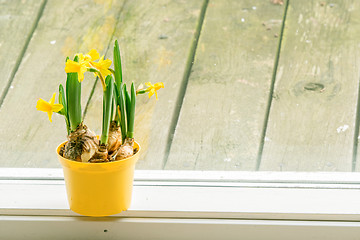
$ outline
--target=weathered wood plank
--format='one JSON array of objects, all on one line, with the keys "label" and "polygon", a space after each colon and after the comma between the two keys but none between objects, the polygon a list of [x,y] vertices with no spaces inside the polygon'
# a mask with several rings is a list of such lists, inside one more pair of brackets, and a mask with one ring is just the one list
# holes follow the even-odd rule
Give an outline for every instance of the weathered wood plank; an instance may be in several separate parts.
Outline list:
[{"label": "weathered wood plank", "polygon": [[[169,0],[147,1],[137,0],[126,3],[113,39],[118,39],[121,48],[124,80],[128,85],[133,81],[137,84],[148,82],[164,82],[165,88],[159,91],[159,100],[157,101],[153,98],[149,100],[147,95],[137,97],[135,139],[140,142],[143,150],[141,158],[137,165],[137,169],[161,169],[166,148],[171,121],[179,92],[194,34],[202,5],[204,0],[190,1],[175,1]],[[101,132],[101,115],[102,89],[98,84],[88,108],[85,120],[88,125],[97,132]],[[112,59],[113,41],[108,56]]]},{"label": "weathered wood plank", "polygon": [[278,44],[278,39],[274,36],[279,34],[283,15],[283,6],[273,4],[269,1],[228,1],[214,0],[209,3],[199,43],[197,49],[195,63],[192,70],[167,164],[165,169],[228,170],[255,170],[257,154],[261,140],[261,134],[266,111],[266,105],[272,76],[272,72]]},{"label": "weathered wood plank", "polygon": [[353,146],[359,78],[360,56],[359,42],[360,36],[360,2],[339,0],[319,2],[320,1],[290,1],[280,58],[271,108],[269,118],[260,170],[285,171],[352,171]]},{"label": "weathered wood plank", "polygon": [[[54,114],[52,124],[48,120],[46,114],[36,111],[36,102],[39,97],[49,100],[53,92],[57,92],[59,83],[64,83],[66,78],[64,70],[66,56],[72,56],[78,52],[88,52],[92,47],[103,53],[113,34],[115,22],[124,1],[88,1],[84,0],[78,1],[65,0],[63,1],[48,1],[42,16],[30,42],[18,71],[12,83],[13,87],[9,91],[0,110],[0,133],[1,137],[0,142],[0,167],[52,167],[59,166],[55,153],[55,149],[58,144],[66,139],[65,123],[62,117]],[[85,105],[93,85],[94,79],[89,79],[83,82],[83,102]]]},{"label": "weathered wood plank", "polygon": [[0,94],[0,98],[2,98],[15,71],[22,56],[23,50],[26,45],[39,14],[41,14],[41,8],[43,4],[43,1],[33,0],[27,0],[23,1],[19,0],[0,1],[0,69],[1,75]]}]

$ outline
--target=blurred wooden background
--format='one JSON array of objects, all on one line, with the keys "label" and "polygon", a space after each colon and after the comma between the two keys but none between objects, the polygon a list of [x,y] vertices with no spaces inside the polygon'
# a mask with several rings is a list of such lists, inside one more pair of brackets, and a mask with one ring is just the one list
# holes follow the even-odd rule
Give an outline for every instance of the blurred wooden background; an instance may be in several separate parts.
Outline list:
[{"label": "blurred wooden background", "polygon": [[[124,72],[124,81],[129,83],[164,82],[166,88],[159,90],[159,100],[138,96],[135,137],[144,150],[137,169],[284,171],[356,171],[360,169],[358,149],[359,115],[360,2],[336,0],[331,1],[257,0],[154,0],[96,0],[92,1],[18,0],[1,0],[0,5],[0,123],[0,167],[60,167],[55,154],[56,145],[66,140],[65,123],[61,116],[54,114],[52,124],[45,114],[35,110],[37,98],[49,99],[60,83],[65,83],[64,63],[66,57],[94,48],[112,60],[112,50],[115,39],[120,42]],[[100,84],[91,73],[87,73],[82,85],[82,97],[85,123],[99,135],[101,127],[102,93]]]}]

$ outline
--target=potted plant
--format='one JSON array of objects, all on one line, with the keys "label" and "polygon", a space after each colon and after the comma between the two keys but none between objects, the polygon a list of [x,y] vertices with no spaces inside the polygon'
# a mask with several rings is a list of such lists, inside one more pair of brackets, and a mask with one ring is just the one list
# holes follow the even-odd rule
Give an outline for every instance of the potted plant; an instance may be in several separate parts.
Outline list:
[{"label": "potted plant", "polygon": [[[87,54],[77,53],[73,60],[66,58],[65,70],[67,74],[66,87],[59,85],[59,103],[55,104],[55,92],[49,102],[39,99],[36,108],[41,111],[47,112],[50,122],[53,112],[64,116],[67,128],[67,141],[59,145],[56,151],[63,169],[70,209],[80,214],[88,216],[106,216],[116,214],[129,208],[131,200],[134,169],[140,153],[140,146],[134,139],[134,128],[136,96],[140,94],[148,93],[150,97],[155,94],[157,99],[157,90],[165,86],[161,82],[154,84],[146,83],[146,88],[139,88],[135,91],[135,86],[132,82],[129,92],[123,81],[120,52],[118,42],[114,43],[114,69],[110,68],[112,62],[108,59],[100,58],[99,53],[93,49]],[[92,72],[99,78],[103,89],[103,101],[102,132],[100,138],[87,127],[83,121],[81,107],[81,87],[85,72]]]}]

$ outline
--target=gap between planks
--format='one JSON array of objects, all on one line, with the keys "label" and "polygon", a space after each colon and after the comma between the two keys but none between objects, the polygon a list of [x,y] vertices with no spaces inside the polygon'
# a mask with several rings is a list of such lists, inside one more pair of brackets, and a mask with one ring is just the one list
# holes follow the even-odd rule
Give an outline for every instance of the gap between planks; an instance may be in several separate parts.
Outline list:
[{"label": "gap between planks", "polygon": [[180,91],[177,99],[173,114],[167,139],[167,145],[165,151],[163,162],[162,169],[165,169],[168,159],[173,140],[173,138],[178,122],[180,113],[182,108],[183,102],[190,76],[193,65],[194,65],[195,57],[200,36],[207,9],[210,0],[204,0],[196,29],[193,40],[187,61],[183,79],[181,83]]},{"label": "gap between planks", "polygon": [[7,94],[8,93],[15,76],[19,68],[24,56],[27,49],[40,20],[43,14],[45,7],[47,3],[47,0],[43,0],[43,1],[40,7],[36,18],[27,38],[26,37],[25,43],[14,65],[13,71],[12,71],[9,79],[4,90],[2,95],[0,97],[0,108],[1,108],[5,98],[6,98]]},{"label": "gap between planks", "polygon": [[268,101],[264,120],[263,129],[261,136],[261,142],[259,147],[255,171],[259,171],[260,166],[261,162],[262,156],[265,140],[267,127],[269,119],[270,111],[273,98],[274,89],[278,67],[280,56],[282,42],[284,30],[285,29],[286,19],[288,8],[290,0],[287,0],[285,4],[284,12],[281,29],[279,39],[278,46],[274,63],[273,71],[270,88],[268,97]]},{"label": "gap between planks", "polygon": [[360,79],[359,77],[358,88],[358,94],[357,105],[355,123],[354,137],[353,144],[353,149],[352,168],[352,172],[354,172],[356,171],[357,159],[357,155],[359,139],[359,133],[360,123],[359,125],[360,117]]},{"label": "gap between planks", "polygon": [[[107,56],[110,46],[112,46],[112,41],[114,40],[114,36],[118,25],[120,20],[121,14],[123,12],[124,8],[127,3],[127,0],[125,0],[123,4],[118,13],[118,18],[117,16],[116,23],[114,29],[110,38],[110,40],[106,49],[104,55]],[[94,93],[97,85],[99,81],[99,79],[97,76],[93,86],[88,99],[85,107],[83,112],[82,119],[85,119],[86,114],[88,109],[88,107],[90,103]]]}]

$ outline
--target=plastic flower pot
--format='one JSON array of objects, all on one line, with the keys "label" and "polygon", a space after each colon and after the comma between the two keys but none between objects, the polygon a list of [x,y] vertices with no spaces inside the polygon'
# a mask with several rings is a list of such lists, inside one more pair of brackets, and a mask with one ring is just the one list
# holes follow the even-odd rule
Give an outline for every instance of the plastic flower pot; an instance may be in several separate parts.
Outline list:
[{"label": "plastic flower pot", "polygon": [[133,147],[138,149],[137,153],[131,157],[118,161],[103,163],[86,163],[73,161],[62,157],[59,154],[60,149],[66,142],[59,145],[57,149],[57,154],[60,162],[63,168],[68,200],[71,210],[81,215],[97,217],[106,216],[117,214],[128,209],[131,203],[134,169],[139,156],[140,146],[136,141]]}]

